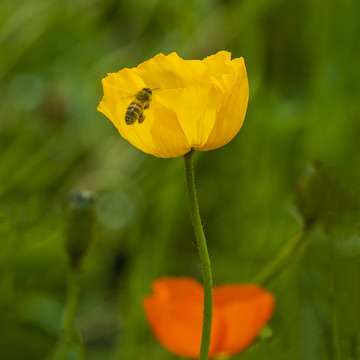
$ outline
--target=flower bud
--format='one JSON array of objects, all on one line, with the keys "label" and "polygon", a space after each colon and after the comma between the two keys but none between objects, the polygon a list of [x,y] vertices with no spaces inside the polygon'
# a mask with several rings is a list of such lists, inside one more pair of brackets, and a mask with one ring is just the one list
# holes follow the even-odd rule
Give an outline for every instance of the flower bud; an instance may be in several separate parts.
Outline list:
[{"label": "flower bud", "polygon": [[95,199],[92,192],[85,190],[77,190],[70,194],[65,230],[65,247],[70,259],[71,264],[74,266],[78,265],[79,261],[89,248],[94,239],[96,222],[95,203]]},{"label": "flower bud", "polygon": [[314,223],[319,222],[323,224],[327,230],[340,222],[345,215],[358,210],[360,207],[360,202],[358,197],[346,183],[345,184],[339,175],[340,171],[325,165],[317,161],[314,161],[306,167],[298,182],[295,195],[295,203],[301,215],[303,216],[305,224],[305,229],[310,229]]}]

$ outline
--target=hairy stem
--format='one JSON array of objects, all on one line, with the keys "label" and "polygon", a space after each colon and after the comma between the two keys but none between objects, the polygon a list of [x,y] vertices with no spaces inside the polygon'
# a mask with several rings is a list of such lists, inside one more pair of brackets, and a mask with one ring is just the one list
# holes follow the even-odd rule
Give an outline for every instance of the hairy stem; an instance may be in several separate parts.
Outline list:
[{"label": "hairy stem", "polygon": [[194,154],[194,150],[191,150],[190,152],[184,155],[186,186],[190,209],[191,217],[193,225],[199,253],[202,272],[203,276],[204,296],[203,326],[202,331],[202,336],[199,360],[207,360],[208,358],[210,342],[212,315],[212,276],[210,262],[204,233],[201,221],[195,187],[193,162]]}]

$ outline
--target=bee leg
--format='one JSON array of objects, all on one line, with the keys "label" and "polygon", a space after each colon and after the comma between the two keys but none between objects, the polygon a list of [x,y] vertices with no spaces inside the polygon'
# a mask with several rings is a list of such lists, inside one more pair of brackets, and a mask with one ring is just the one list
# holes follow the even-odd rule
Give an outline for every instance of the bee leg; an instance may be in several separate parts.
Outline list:
[{"label": "bee leg", "polygon": [[149,102],[145,102],[144,105],[144,109],[148,109],[149,107]]},{"label": "bee leg", "polygon": [[138,119],[138,123],[141,124],[145,119],[145,115],[142,113],[140,117]]}]

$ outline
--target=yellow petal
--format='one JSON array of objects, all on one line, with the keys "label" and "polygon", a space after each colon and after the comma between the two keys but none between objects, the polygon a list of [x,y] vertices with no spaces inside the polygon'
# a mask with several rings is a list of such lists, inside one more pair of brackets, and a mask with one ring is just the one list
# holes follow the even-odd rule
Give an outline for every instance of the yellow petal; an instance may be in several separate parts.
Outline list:
[{"label": "yellow petal", "polygon": [[175,109],[178,121],[187,139],[187,141],[191,148],[197,149],[202,147],[206,143],[215,123],[216,117],[220,104],[215,87],[210,83],[200,83],[200,84],[189,86],[185,88],[169,90],[157,94],[157,101],[164,105],[165,107]]},{"label": "yellow petal", "polygon": [[208,69],[202,61],[198,60],[183,60],[174,52],[167,56],[160,54],[157,55],[153,58],[140,64],[135,70],[136,74],[142,78],[148,87],[160,88],[162,90],[181,88],[209,80],[209,74]]},{"label": "yellow petal", "polygon": [[226,51],[219,51],[219,52],[213,55],[206,57],[203,61],[205,65],[208,69],[209,73],[214,76],[221,74],[232,73],[231,66],[231,53]]},{"label": "yellow petal", "polygon": [[125,68],[116,73],[110,73],[106,78],[102,80],[104,91],[104,93],[107,86],[111,86],[121,92],[132,94],[133,97],[141,88],[148,87],[144,82],[142,78],[133,71],[132,69]]},{"label": "yellow petal", "polygon": [[218,82],[215,84],[218,89],[222,89],[224,100],[217,116],[216,121],[207,142],[200,150],[204,151],[218,148],[226,144],[233,139],[240,129],[244,120],[247,108],[249,93],[248,79],[247,78],[246,70],[243,58],[232,60],[233,70],[236,74],[235,81],[231,87],[231,79],[224,77],[222,83]]},{"label": "yellow petal", "polygon": [[156,101],[156,98],[152,101],[149,109],[144,110],[145,120],[140,124],[136,122],[130,126],[125,123],[125,114],[129,104],[133,101],[134,96],[119,91],[114,87],[104,80],[104,95],[103,99],[97,109],[108,117],[113,123],[123,137],[136,147],[146,153],[165,158],[181,156],[190,151],[190,147],[184,134],[177,120],[175,112]]}]

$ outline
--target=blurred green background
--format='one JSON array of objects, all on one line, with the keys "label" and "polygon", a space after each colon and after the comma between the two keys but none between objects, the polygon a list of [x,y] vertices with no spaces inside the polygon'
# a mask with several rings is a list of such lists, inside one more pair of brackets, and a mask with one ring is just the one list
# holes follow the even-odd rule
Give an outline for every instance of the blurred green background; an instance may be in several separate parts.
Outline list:
[{"label": "blurred green background", "polygon": [[141,304],[143,297],[150,294],[151,281],[163,275],[202,277],[186,200],[182,158],[159,159],[142,153],[122,139],[109,120],[95,110],[102,96],[101,78],[124,67],[132,67],[160,52],[167,54],[175,50],[184,59],[199,59],[223,49],[245,58],[250,86],[250,101],[244,125],[237,137],[229,144],[218,150],[195,154],[195,167],[199,201],[213,267],[214,284],[247,282],[261,274],[296,233],[304,228],[303,237],[288,252],[274,275],[262,283],[276,295],[277,306],[266,336],[260,339],[248,352],[238,355],[237,359],[348,359],[360,359],[360,155],[359,151],[360,133],[359,82],[360,76],[360,1],[212,0],[134,0],[130,1],[68,0],[0,1],[0,360],[35,360],[49,358],[59,338],[62,312],[65,302],[68,261],[64,249],[63,233],[67,199],[72,189],[87,189],[96,193],[98,225],[96,242],[84,259],[76,324],[86,345],[86,359],[177,359],[158,344],[146,323]]}]

